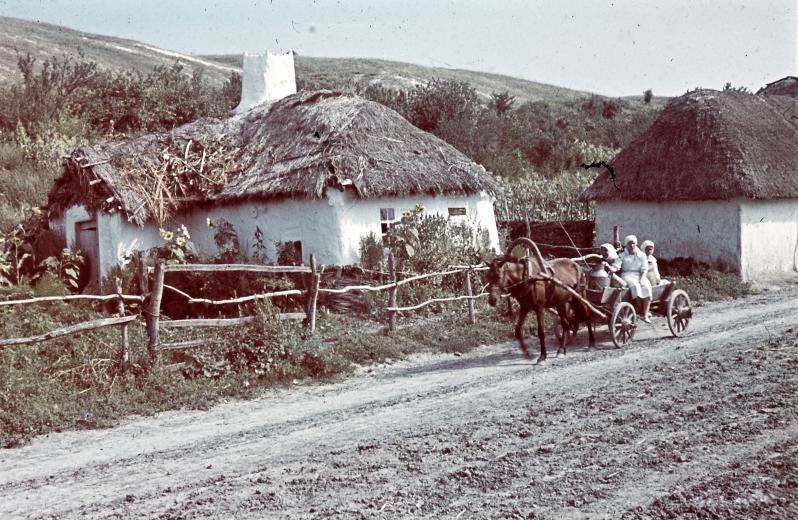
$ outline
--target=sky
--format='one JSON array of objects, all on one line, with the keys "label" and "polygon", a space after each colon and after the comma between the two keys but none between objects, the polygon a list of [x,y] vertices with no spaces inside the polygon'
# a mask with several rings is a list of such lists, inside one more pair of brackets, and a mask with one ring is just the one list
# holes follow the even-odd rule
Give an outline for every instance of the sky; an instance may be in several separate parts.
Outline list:
[{"label": "sky", "polygon": [[696,87],[721,89],[727,82],[753,90],[787,75],[798,75],[798,0],[709,1],[703,0],[561,0],[197,0],[0,0],[0,15],[52,23],[87,32],[132,39],[187,54],[261,53],[294,50],[301,55],[325,57],[366,57],[495,73],[612,96],[636,95],[650,88],[655,95],[674,96]]}]

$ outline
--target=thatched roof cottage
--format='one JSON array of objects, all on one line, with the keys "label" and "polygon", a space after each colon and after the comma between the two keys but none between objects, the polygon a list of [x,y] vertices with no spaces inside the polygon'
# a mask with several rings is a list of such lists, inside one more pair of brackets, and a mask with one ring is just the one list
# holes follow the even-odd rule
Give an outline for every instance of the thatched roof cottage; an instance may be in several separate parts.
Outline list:
[{"label": "thatched roof cottage", "polygon": [[648,131],[632,142],[611,163],[616,180],[603,173],[579,198],[596,202],[596,235],[599,241],[610,241],[614,224],[621,226],[621,234],[634,233],[641,239],[652,239],[657,245],[657,254],[666,258],[691,257],[702,261],[722,263],[739,272],[744,280],[758,280],[798,270],[798,159],[798,128],[788,109],[793,103],[785,102],[784,96],[763,96],[734,91],[697,90],[672,100]]},{"label": "thatched roof cottage", "polygon": [[299,247],[304,261],[313,253],[321,264],[356,264],[361,237],[372,232],[379,236],[406,211],[422,204],[428,214],[441,214],[486,230],[494,247],[499,244],[492,202],[500,189],[490,174],[444,141],[413,126],[393,110],[349,93],[327,91],[301,92],[261,105],[226,120],[201,120],[165,133],[77,148],[66,161],[49,197],[50,221],[65,232],[68,243],[88,253],[100,279],[117,263],[118,254],[136,240],[137,250],[163,244],[158,229],[186,224],[198,249],[207,254],[215,254],[214,230],[207,227],[207,219],[232,223],[242,247],[251,255],[259,246],[269,259],[276,259],[276,243],[292,243]]}]

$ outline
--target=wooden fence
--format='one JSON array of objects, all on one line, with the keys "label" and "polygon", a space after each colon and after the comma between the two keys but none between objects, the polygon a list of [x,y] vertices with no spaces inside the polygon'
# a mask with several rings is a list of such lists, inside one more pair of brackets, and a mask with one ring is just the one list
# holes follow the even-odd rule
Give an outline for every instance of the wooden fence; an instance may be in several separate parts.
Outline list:
[{"label": "wooden fence", "polygon": [[[143,268],[139,283],[142,295],[123,295],[121,280],[116,280],[117,293],[103,296],[79,295],[40,297],[18,300],[0,301],[0,306],[25,305],[59,301],[63,302],[78,301],[116,302],[116,316],[83,322],[31,337],[0,339],[0,347],[33,344],[82,332],[113,326],[120,326],[119,360],[123,371],[129,366],[128,324],[139,319],[141,315],[126,315],[125,302],[138,302],[145,321],[148,339],[147,350],[151,361],[157,360],[159,351],[196,347],[208,344],[204,339],[167,343],[160,342],[160,330],[166,328],[192,328],[241,326],[256,319],[252,316],[235,318],[160,320],[164,289],[181,294],[188,303],[200,303],[213,306],[245,303],[285,296],[303,296],[305,303],[305,312],[278,314],[281,320],[304,320],[312,334],[316,327],[318,295],[322,293],[341,294],[353,291],[370,292],[388,292],[386,330],[393,331],[398,313],[416,310],[434,303],[465,301],[467,308],[467,321],[472,324],[477,320],[473,300],[487,295],[483,292],[475,295],[472,290],[471,273],[488,269],[481,265],[452,266],[446,271],[422,274],[396,272],[393,255],[388,256],[388,282],[380,285],[354,285],[337,288],[321,288],[320,284],[322,271],[317,265],[315,258],[311,254],[309,266],[271,266],[247,264],[165,264],[159,262],[152,268]],[[219,300],[195,297],[165,282],[165,275],[170,272],[245,272],[275,274],[296,274],[309,275],[310,281],[306,289],[292,289]],[[415,305],[401,307],[397,305],[397,295],[400,287],[420,280],[459,274],[462,278],[464,294],[446,298],[433,298]],[[152,284],[148,278],[152,269]]]}]

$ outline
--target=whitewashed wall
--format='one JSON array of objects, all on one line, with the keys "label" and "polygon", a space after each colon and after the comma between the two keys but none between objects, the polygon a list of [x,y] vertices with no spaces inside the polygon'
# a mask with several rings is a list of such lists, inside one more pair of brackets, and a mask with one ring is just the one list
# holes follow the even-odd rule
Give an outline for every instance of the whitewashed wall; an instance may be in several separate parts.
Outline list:
[{"label": "whitewashed wall", "polygon": [[487,194],[455,197],[419,197],[372,199],[357,199],[347,192],[329,190],[326,200],[288,200],[264,203],[254,202],[194,209],[185,221],[192,235],[192,240],[202,252],[213,254],[217,251],[213,238],[213,230],[207,230],[206,219],[217,221],[222,218],[233,224],[242,247],[251,255],[254,251],[256,226],[260,228],[267,246],[266,253],[271,260],[276,259],[276,242],[302,241],[303,261],[308,262],[310,254],[314,254],[318,262],[327,265],[345,265],[358,263],[360,238],[372,232],[380,236],[380,208],[394,208],[396,219],[404,212],[413,208],[420,203],[428,214],[448,215],[448,207],[466,207],[466,217],[452,217],[456,221],[464,221],[487,230],[492,246],[498,248],[498,235],[491,198]]},{"label": "whitewashed wall", "polygon": [[[258,226],[262,232],[266,256],[273,261],[277,258],[277,242],[302,241],[303,261],[308,262],[310,254],[314,254],[319,263],[329,265],[345,265],[358,263],[360,238],[372,232],[380,236],[380,208],[393,208],[397,220],[403,212],[412,209],[420,203],[427,213],[448,216],[448,207],[466,207],[466,216],[450,217],[455,222],[465,222],[488,231],[490,246],[498,250],[498,235],[491,197],[486,194],[468,196],[356,199],[350,194],[331,189],[326,200],[288,200],[269,202],[248,202],[224,205],[209,204],[195,207],[189,212],[177,215],[170,229],[174,230],[183,223],[188,227],[192,241],[201,252],[210,256],[216,254],[218,249],[214,241],[215,230],[207,226],[208,218],[218,224],[223,219],[232,224],[238,236],[241,247],[251,256],[255,251],[255,233]],[[150,223],[142,228],[129,222],[120,214],[100,214],[97,218],[100,258],[96,260],[102,278],[118,263],[121,253],[135,243],[139,251],[163,245],[158,226]],[[75,224],[93,219],[83,206],[75,206],[66,211],[63,219],[52,220],[51,227],[64,231],[69,248],[75,246]]]},{"label": "whitewashed wall", "polygon": [[[99,258],[90,260],[97,264],[100,278],[104,277],[112,268],[118,264],[121,254],[133,244],[137,250],[144,250],[164,244],[159,235],[159,229],[154,226],[146,226],[142,228],[129,222],[120,214],[113,214],[101,213],[96,217],[99,254]],[[76,224],[94,220],[95,216],[91,214],[82,206],[74,206],[66,210],[62,218],[51,220],[50,225],[51,229],[59,230],[65,237],[68,248],[76,248]]]},{"label": "whitewashed wall", "polygon": [[785,273],[795,272],[798,268],[798,199],[787,200],[745,201],[740,203],[742,255],[741,272],[744,280],[765,280],[778,277]]},{"label": "whitewashed wall", "polygon": [[663,258],[688,257],[707,262],[723,261],[736,271],[741,270],[740,216],[740,200],[725,201],[687,201],[658,203],[627,201],[600,202],[596,204],[596,238],[599,243],[612,242],[613,225],[619,225],[621,241],[628,234],[635,234],[640,242],[650,238],[656,245],[655,256]]}]

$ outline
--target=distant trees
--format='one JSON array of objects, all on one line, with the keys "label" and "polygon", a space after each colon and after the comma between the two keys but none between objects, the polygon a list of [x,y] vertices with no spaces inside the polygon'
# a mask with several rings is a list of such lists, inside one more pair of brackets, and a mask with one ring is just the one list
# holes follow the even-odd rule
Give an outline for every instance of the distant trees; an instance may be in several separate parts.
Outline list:
[{"label": "distant trees", "polygon": [[69,118],[81,121],[93,132],[100,134],[166,130],[204,116],[221,116],[236,105],[240,96],[240,76],[235,72],[222,88],[214,88],[205,80],[201,68],[188,73],[180,63],[156,67],[146,74],[135,71],[106,71],[81,56],[54,56],[40,63],[31,54],[18,57],[18,67],[22,75],[22,82],[0,88],[0,102],[5,107],[0,116],[0,129],[13,132],[21,125],[30,136],[46,133],[45,129],[53,122]]},{"label": "distant trees", "polygon": [[647,89],[644,93],[643,95],[643,99],[644,103],[648,105],[652,101],[653,97],[653,93],[651,89]]},{"label": "distant trees", "polygon": [[23,215],[45,202],[53,180],[58,174],[61,157],[76,147],[98,139],[140,132],[165,131],[203,116],[223,116],[238,103],[240,96],[240,76],[234,73],[222,87],[211,86],[200,70],[188,72],[178,63],[164,67],[155,67],[150,73],[107,71],[82,56],[56,56],[40,61],[28,54],[17,58],[22,81],[16,83],[0,85],[0,215],[0,235],[17,227]]},{"label": "distant trees", "polygon": [[742,86],[734,87],[731,82],[726,82],[724,85],[723,90],[726,91],[733,91],[745,93],[750,93],[750,92],[746,87]]},{"label": "distant trees", "polygon": [[[595,160],[587,155],[593,149],[616,150],[647,129],[656,116],[655,112],[630,112],[631,104],[620,99],[608,99],[596,95],[581,100],[554,104],[541,101],[527,102],[516,107],[516,97],[506,92],[493,92],[485,102],[470,84],[458,81],[434,79],[428,83],[406,91],[389,89],[371,84],[360,91],[364,97],[383,104],[397,111],[418,127],[435,134],[496,174],[507,179],[525,178],[534,173],[551,177],[562,171],[573,169],[583,162]],[[594,147],[586,147],[579,143],[591,143]]]}]

